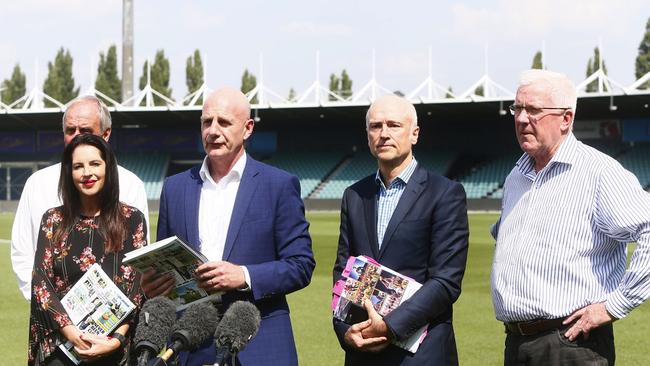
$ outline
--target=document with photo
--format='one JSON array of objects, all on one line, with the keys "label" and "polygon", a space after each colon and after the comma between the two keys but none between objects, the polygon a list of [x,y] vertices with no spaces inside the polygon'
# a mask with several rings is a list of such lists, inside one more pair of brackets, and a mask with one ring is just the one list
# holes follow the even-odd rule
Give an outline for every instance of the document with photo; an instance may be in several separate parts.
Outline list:
[{"label": "document with photo", "polygon": [[[80,331],[98,335],[106,335],[113,332],[136,307],[130,300],[113,282],[97,263],[94,263],[61,300],[63,306],[70,319]],[[75,365],[80,363],[71,343],[67,342],[59,347]]]},{"label": "document with photo", "polygon": [[193,303],[198,302],[218,299],[222,292],[210,293],[199,287],[195,279],[194,272],[199,265],[208,261],[206,257],[192,248],[180,238],[173,236],[148,245],[125,254],[123,263],[141,272],[145,272],[153,267],[160,276],[169,274],[175,278],[176,288],[169,296],[176,304],[178,310],[183,310]]},{"label": "document with photo", "polygon": [[[370,257],[359,256],[349,258],[341,277],[334,285],[333,290],[332,311],[335,318],[349,324],[354,324],[367,319],[368,315],[363,305],[366,299],[370,300],[374,308],[381,316],[385,316],[395,309],[403,302],[412,296],[422,285],[414,280],[380,264]],[[427,326],[423,326],[404,342],[394,342],[394,344],[412,353],[416,352],[421,342],[426,335]]]}]

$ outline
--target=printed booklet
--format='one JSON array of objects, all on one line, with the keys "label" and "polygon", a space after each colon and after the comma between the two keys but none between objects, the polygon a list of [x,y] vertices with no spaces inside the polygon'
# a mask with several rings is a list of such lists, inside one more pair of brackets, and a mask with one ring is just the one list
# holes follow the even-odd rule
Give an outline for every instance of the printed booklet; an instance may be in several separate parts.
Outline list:
[{"label": "printed booklet", "polygon": [[176,303],[177,311],[187,308],[191,303],[219,299],[222,292],[208,294],[205,290],[199,287],[194,277],[195,270],[199,265],[208,261],[206,257],[192,248],[177,236],[173,236],[142,247],[133,251],[126,253],[123,262],[142,273],[153,267],[159,275],[170,274],[176,279],[176,289],[168,296]]},{"label": "printed booklet", "polygon": [[[112,333],[136,307],[125,294],[119,289],[102,269],[99,264],[94,263],[61,300],[63,307],[73,323],[80,331],[98,335],[106,335]],[[76,366],[80,363],[71,341],[58,346]]]},{"label": "printed booklet", "polygon": [[[374,308],[380,315],[385,316],[413,295],[422,285],[416,281],[386,267],[381,265],[372,258],[365,256],[349,257],[341,279],[335,283],[333,290],[332,311],[335,318],[349,324],[353,324],[367,319],[367,313],[363,304],[366,299],[370,299]],[[420,344],[426,335],[427,329],[426,324],[403,342],[394,341],[394,344],[412,353],[416,352]]]}]

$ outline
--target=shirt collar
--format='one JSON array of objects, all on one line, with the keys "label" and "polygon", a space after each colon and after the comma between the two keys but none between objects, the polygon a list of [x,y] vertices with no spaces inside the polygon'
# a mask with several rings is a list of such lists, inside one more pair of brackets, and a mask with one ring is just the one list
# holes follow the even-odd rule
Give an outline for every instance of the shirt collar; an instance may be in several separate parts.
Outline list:
[{"label": "shirt collar", "polygon": [[[245,152],[237,161],[230,171],[219,181],[223,181],[227,182],[236,178],[241,179],[246,163],[247,159],[247,155]],[[215,182],[210,174],[208,164],[208,155],[204,159],[201,167],[199,173],[201,179],[204,183],[207,181],[217,186],[217,182]]]},{"label": "shirt collar", "polygon": [[553,162],[563,163],[567,164],[571,164],[576,161],[576,157],[575,153],[579,143],[575,136],[570,132],[559,148],[558,150],[551,160]]},{"label": "shirt collar", "polygon": [[[547,165],[548,166],[555,163],[566,164],[570,165],[576,161],[576,153],[579,143],[575,136],[570,132],[560,146]],[[517,162],[516,165],[521,173],[526,176],[531,174],[534,175],[537,173],[533,173],[534,167],[534,159],[525,152]]]},{"label": "shirt collar", "polygon": [[[391,185],[398,180],[402,181],[405,185],[407,184],[414,172],[417,165],[417,162],[414,156],[409,164],[391,183]],[[379,169],[377,169],[375,177],[375,182],[383,187],[384,185],[381,174]]]}]

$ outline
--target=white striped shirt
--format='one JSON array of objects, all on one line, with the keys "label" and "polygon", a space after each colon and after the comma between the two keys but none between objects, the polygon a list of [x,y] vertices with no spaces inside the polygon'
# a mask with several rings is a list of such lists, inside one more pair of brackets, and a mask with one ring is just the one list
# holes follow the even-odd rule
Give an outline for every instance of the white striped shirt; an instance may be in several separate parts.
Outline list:
[{"label": "white striped shirt", "polygon": [[412,158],[412,160],[408,166],[390,183],[388,187],[385,187],[379,169],[376,174],[375,179],[380,188],[378,197],[377,234],[379,247],[381,247],[384,235],[393,213],[405,189],[407,184],[417,165],[415,158]]},{"label": "white striped shirt", "polygon": [[[642,189],[636,177],[612,158],[576,140],[573,134],[569,134],[547,166],[536,173],[533,159],[526,154],[521,157],[505,181],[501,217],[492,230],[497,241],[491,277],[492,297],[497,319],[508,322],[566,317],[578,309],[593,303],[606,302],[607,312],[621,319],[650,296],[650,195]],[[636,240],[637,246],[628,270],[626,271],[626,243]]]}]

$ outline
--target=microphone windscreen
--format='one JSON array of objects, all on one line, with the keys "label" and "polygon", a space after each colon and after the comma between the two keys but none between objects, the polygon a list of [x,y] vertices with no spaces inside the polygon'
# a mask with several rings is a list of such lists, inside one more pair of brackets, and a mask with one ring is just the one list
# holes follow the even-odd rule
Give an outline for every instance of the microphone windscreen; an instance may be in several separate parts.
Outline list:
[{"label": "microphone windscreen", "polygon": [[260,312],[254,304],[244,301],[237,301],[230,306],[224,314],[222,320],[217,326],[215,333],[215,339],[217,347],[226,347],[233,353],[237,353],[242,350],[247,343],[255,336],[259,328],[261,320]]},{"label": "microphone windscreen", "polygon": [[210,338],[214,333],[219,322],[220,318],[218,310],[208,300],[190,305],[185,311],[174,327],[174,332],[183,332],[187,341],[186,350],[195,350],[204,342]]},{"label": "microphone windscreen", "polygon": [[170,334],[176,319],[176,307],[173,301],[163,296],[159,296],[154,298],[147,300],[140,311],[138,323],[135,332],[133,341],[136,346],[142,341],[149,342],[158,347],[158,351],[165,343]]}]

